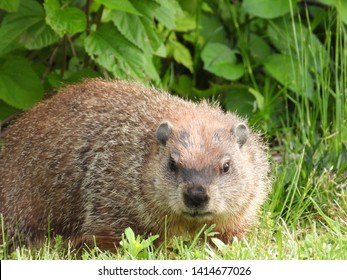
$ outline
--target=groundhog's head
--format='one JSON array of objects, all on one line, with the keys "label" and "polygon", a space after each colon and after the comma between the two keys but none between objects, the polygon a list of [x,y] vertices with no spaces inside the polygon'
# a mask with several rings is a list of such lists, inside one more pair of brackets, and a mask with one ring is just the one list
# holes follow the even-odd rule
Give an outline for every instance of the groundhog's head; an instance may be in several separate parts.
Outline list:
[{"label": "groundhog's head", "polygon": [[187,219],[201,222],[227,217],[236,217],[246,208],[254,195],[254,176],[251,175],[254,156],[250,153],[250,131],[246,124],[241,121],[230,125],[213,120],[209,122],[197,120],[186,124],[175,125],[168,121],[163,122],[157,127],[156,138],[159,144],[159,162],[162,176],[156,182],[156,187],[169,211],[174,214]]}]

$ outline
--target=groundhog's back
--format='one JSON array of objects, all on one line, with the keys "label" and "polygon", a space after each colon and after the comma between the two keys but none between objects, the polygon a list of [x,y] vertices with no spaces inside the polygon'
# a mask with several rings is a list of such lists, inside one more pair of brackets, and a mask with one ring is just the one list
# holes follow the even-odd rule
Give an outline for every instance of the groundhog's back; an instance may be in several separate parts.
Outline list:
[{"label": "groundhog's back", "polygon": [[[0,158],[0,212],[4,215],[5,229],[10,240],[19,234],[24,242],[30,245],[41,241],[49,230],[69,238],[75,244],[93,241],[94,236],[101,248],[112,248],[126,226],[131,226],[138,234],[163,233],[165,215],[171,235],[195,231],[205,223],[217,223],[217,228],[229,241],[233,235],[242,235],[244,228],[250,224],[269,190],[268,172],[269,168],[262,143],[256,134],[251,133],[240,152],[236,142],[226,142],[234,156],[234,166],[238,161],[242,166],[236,168],[238,179],[228,182],[220,181],[211,195],[216,202],[224,200],[223,196],[234,197],[235,205],[225,200],[225,213],[212,218],[197,219],[174,213],[176,201],[180,199],[176,189],[185,188],[186,183],[173,183],[166,170],[175,141],[172,137],[166,146],[158,141],[158,126],[165,121],[175,129],[185,127],[193,141],[204,143],[218,131],[225,129],[231,131],[232,127],[245,121],[232,114],[224,114],[217,108],[206,103],[195,104],[137,84],[118,81],[90,80],[81,84],[69,86],[53,97],[39,104],[21,117],[12,125],[4,131],[2,137],[4,144]],[[206,162],[216,157],[214,150],[210,148],[202,158]],[[184,147],[190,152],[189,140]],[[225,185],[224,191],[217,190]],[[239,210],[233,211],[238,203]],[[190,165],[200,165],[192,161]],[[186,156],[186,162],[191,160]]]}]

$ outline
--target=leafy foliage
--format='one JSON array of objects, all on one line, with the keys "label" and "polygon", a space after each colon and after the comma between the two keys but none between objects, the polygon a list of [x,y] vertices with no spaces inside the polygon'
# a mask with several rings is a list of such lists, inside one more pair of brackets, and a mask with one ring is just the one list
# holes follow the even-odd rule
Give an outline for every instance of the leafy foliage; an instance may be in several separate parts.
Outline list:
[{"label": "leafy foliage", "polygon": [[67,34],[75,34],[79,32],[84,32],[86,29],[86,17],[84,13],[79,9],[75,7],[61,7],[59,1],[60,0],[45,0],[44,6],[46,14],[46,21],[49,26],[61,37]]},{"label": "leafy foliage", "polygon": [[125,253],[129,255],[129,259],[148,259],[149,257],[147,249],[151,246],[153,246],[153,242],[160,236],[157,235],[148,237],[147,239],[143,239],[142,240],[140,236],[135,236],[135,234],[131,228],[126,228],[122,237],[122,241],[120,242],[120,246],[121,246]]},{"label": "leafy foliage", "polygon": [[[84,0],[20,0],[12,1],[0,0],[0,7],[4,9],[1,17],[0,38],[0,58],[5,60],[10,69],[18,68],[31,69],[28,73],[35,72],[36,78],[31,81],[37,90],[19,91],[12,93],[7,85],[0,94],[2,111],[9,111],[6,104],[19,109],[29,108],[42,97],[42,90],[47,91],[63,83],[75,82],[83,78],[100,75],[125,79],[132,79],[175,90],[179,95],[191,97],[218,97],[227,109],[236,109],[233,105],[235,99],[247,105],[238,107],[239,114],[250,116],[253,112],[263,117],[269,105],[264,98],[260,104],[257,93],[264,92],[264,81],[270,76],[281,85],[312,100],[316,93],[314,71],[322,72],[330,67],[327,63],[327,59],[330,55],[320,36],[326,25],[329,15],[338,13],[344,19],[344,1],[324,1],[306,6],[295,0],[264,0],[260,1],[246,0],[241,3],[219,0],[199,0],[189,1],[167,0],[163,1],[153,0],[134,1]],[[17,80],[19,88],[26,89],[28,77],[19,76]],[[302,69],[302,59],[305,54],[311,68]],[[15,56],[23,59],[14,61],[8,59],[7,55]],[[310,26],[310,21],[304,24],[303,14],[307,20],[313,19],[314,26]],[[280,103],[271,109],[281,108]]]},{"label": "leafy foliage", "polygon": [[[0,92],[2,92],[2,99],[9,104],[14,107],[24,109],[29,107],[33,102],[38,101],[42,98],[43,94],[43,89],[38,76],[32,68],[30,64],[26,59],[22,57],[11,56],[7,56],[0,59]],[[21,77],[21,81],[18,83],[18,77]],[[28,95],[28,91],[32,93],[31,95]]]}]

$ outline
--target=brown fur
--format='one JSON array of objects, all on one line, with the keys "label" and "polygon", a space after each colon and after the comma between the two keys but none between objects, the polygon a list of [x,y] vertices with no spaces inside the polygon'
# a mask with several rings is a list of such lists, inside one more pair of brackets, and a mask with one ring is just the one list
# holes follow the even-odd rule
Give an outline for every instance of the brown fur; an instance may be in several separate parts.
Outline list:
[{"label": "brown fur", "polygon": [[[34,107],[3,132],[1,136],[5,143],[0,156],[0,211],[4,218],[6,237],[10,243],[15,242],[19,236],[24,244],[31,245],[42,242],[47,234],[49,223],[52,233],[61,235],[77,246],[95,240],[102,249],[114,249],[125,228],[130,226],[139,234],[164,234],[164,221],[166,215],[168,236],[194,234],[205,224],[216,224],[215,230],[220,232],[220,237],[226,242],[230,242],[234,236],[242,237],[245,231],[254,220],[258,210],[270,190],[269,167],[261,140],[255,132],[248,132],[245,121],[230,113],[224,113],[219,109],[204,102],[197,104],[133,83],[121,81],[113,82],[95,79],[65,88],[58,94]],[[222,171],[226,162],[231,165],[228,172]],[[162,129],[157,128],[163,123]]]}]

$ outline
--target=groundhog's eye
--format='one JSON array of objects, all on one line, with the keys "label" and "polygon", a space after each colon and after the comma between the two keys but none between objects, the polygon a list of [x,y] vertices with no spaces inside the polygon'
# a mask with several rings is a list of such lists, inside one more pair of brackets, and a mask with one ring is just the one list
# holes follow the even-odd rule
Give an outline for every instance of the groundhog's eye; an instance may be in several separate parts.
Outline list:
[{"label": "groundhog's eye", "polygon": [[229,171],[230,167],[230,162],[225,162],[223,165],[223,172],[226,173]]},{"label": "groundhog's eye", "polygon": [[170,171],[175,172],[177,171],[177,164],[175,160],[171,157],[170,156],[169,163],[169,167]]}]

